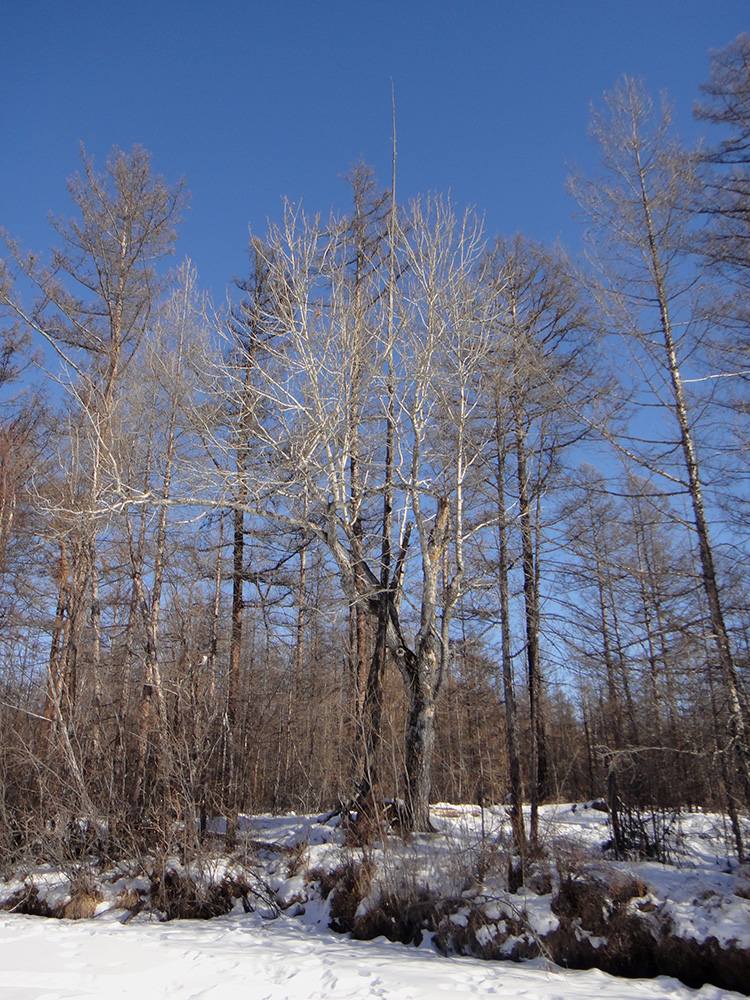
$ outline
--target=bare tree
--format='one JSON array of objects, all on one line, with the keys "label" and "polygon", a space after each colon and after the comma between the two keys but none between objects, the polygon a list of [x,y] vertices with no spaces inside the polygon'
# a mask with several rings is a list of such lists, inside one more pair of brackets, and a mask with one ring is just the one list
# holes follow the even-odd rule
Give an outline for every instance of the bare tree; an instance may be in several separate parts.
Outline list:
[{"label": "bare tree", "polygon": [[[553,485],[563,451],[582,436],[586,426],[572,414],[592,401],[601,387],[590,357],[588,312],[567,260],[519,237],[511,241],[499,239],[483,264],[483,278],[494,303],[498,336],[491,355],[492,365],[488,372],[494,410],[495,446],[498,456],[497,475],[505,477],[507,457],[511,455],[515,470],[515,484],[497,479],[502,507],[513,496],[513,521],[519,530],[523,581],[525,648],[530,710],[530,759],[531,840],[536,841],[538,826],[538,805],[549,795],[551,770],[546,747],[541,650],[540,550],[542,543],[542,496]],[[500,561],[501,602],[508,616],[507,583],[507,543],[503,521],[507,514],[501,509]],[[506,707],[515,704],[506,681]],[[508,724],[508,740],[514,742],[515,724]],[[519,826],[517,838],[519,850],[524,848]],[[515,752],[509,744],[511,764]]]},{"label": "bare tree", "polygon": [[[698,246],[727,279],[738,281],[746,293],[750,274],[750,256],[747,249],[750,196],[750,35],[742,34],[724,49],[714,52],[709,81],[701,87],[705,99],[696,104],[694,111],[696,118],[722,128],[723,139],[702,151],[702,158],[707,167],[704,185],[696,205],[709,222]],[[742,307],[738,299],[735,305]]]},{"label": "bare tree", "polygon": [[[6,233],[2,234],[14,265],[39,290],[37,300],[27,308],[5,282],[0,289],[0,303],[9,309],[28,333],[46,342],[57,352],[71,396],[71,430],[75,430],[71,455],[75,464],[70,489],[63,489],[56,500],[61,548],[60,597],[50,660],[50,701],[68,760],[73,764],[64,706],[74,706],[84,666],[93,695],[92,752],[97,755],[102,679],[102,615],[99,548],[100,532],[110,506],[105,500],[116,477],[111,460],[118,413],[120,383],[142,341],[159,288],[154,263],[171,252],[184,197],[181,186],[172,188],[151,172],[149,154],[137,146],[130,155],[116,149],[108,160],[104,174],[96,173],[93,163],[82,150],[83,169],[67,185],[77,215],[69,220],[52,220],[60,244],[46,265],[33,255],[26,254]],[[84,615],[88,618],[85,664],[78,643]],[[81,799],[89,806],[82,779],[76,778]]]},{"label": "bare tree", "polygon": [[[627,445],[619,441],[620,451],[689,497],[692,525],[698,542],[703,587],[708,605],[711,633],[728,702],[732,754],[738,756],[746,798],[750,804],[750,757],[746,700],[737,675],[718,581],[696,445],[696,425],[691,413],[682,366],[694,358],[705,332],[691,308],[695,277],[686,267],[686,253],[690,244],[691,209],[698,183],[695,160],[671,136],[670,116],[666,104],[657,115],[640,85],[626,78],[606,98],[605,111],[594,115],[591,131],[601,150],[603,173],[595,178],[576,177],[571,186],[587,217],[592,260],[599,276],[595,291],[605,316],[624,341],[634,382],[645,405],[658,408],[660,422],[652,422]],[[676,452],[682,463],[672,461]]]},{"label": "bare tree", "polygon": [[713,53],[709,81],[701,88],[704,96],[693,110],[697,118],[717,127],[721,139],[703,148],[701,155],[703,184],[696,194],[696,209],[704,224],[694,238],[695,248],[704,264],[708,293],[704,295],[704,306],[709,313],[714,330],[711,340],[712,356],[708,371],[701,376],[715,386],[733,419],[731,425],[724,419],[726,437],[724,460],[730,467],[724,511],[728,520],[746,534],[749,516],[745,471],[750,441],[748,391],[750,384],[750,351],[748,293],[750,286],[750,253],[748,249],[750,234],[750,36],[742,34],[724,49]]},{"label": "bare tree", "polygon": [[[472,389],[479,352],[486,349],[486,334],[471,272],[481,250],[480,230],[470,216],[458,221],[451,207],[438,198],[425,205],[417,202],[394,236],[400,277],[396,286],[386,277],[382,284],[396,293],[391,307],[388,292],[373,304],[368,323],[357,322],[357,284],[351,283],[345,238],[348,221],[311,219],[290,206],[283,225],[272,230],[265,242],[271,297],[267,316],[279,333],[266,351],[258,395],[267,415],[257,431],[258,459],[249,509],[322,543],[335,563],[348,606],[362,606],[376,621],[383,591],[388,591],[384,633],[387,649],[401,671],[409,701],[406,741],[407,823],[416,830],[428,828],[429,776],[434,736],[434,713],[450,651],[451,616],[463,584],[465,539],[475,528],[466,518],[465,495],[475,462],[476,441],[469,429],[477,398]],[[222,441],[214,439],[224,492],[233,490]],[[242,389],[235,370],[223,370],[223,389],[234,401]],[[383,523],[390,549],[397,555],[383,587]],[[419,556],[408,562],[408,522],[413,521],[419,541]],[[392,496],[393,521],[377,511],[384,495]],[[357,455],[357,474],[352,485],[351,457]],[[360,400],[353,420],[352,386]],[[385,441],[375,429],[386,427]]]},{"label": "bare tree", "polygon": [[147,745],[155,714],[158,746],[158,771],[163,782],[169,778],[171,754],[168,715],[159,654],[159,633],[162,614],[162,597],[167,575],[169,555],[169,514],[175,479],[179,477],[181,461],[190,457],[186,414],[192,407],[196,388],[192,382],[192,360],[202,348],[205,334],[204,307],[197,290],[197,274],[187,262],[180,268],[173,291],[156,312],[140,361],[128,372],[131,379],[128,413],[123,419],[125,438],[121,446],[129,450],[129,442],[139,442],[143,468],[135,483],[156,493],[156,510],[135,509],[136,525],[131,523],[131,510],[126,507],[125,515],[132,585],[144,639],[144,650],[139,702],[136,760],[131,770],[131,799],[134,804],[140,804],[146,772]]}]

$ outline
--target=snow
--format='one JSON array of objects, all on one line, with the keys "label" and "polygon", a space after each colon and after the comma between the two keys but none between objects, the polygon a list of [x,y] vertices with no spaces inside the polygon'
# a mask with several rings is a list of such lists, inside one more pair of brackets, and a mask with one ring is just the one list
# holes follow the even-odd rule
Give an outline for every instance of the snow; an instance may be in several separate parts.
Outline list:
[{"label": "snow", "polygon": [[[209,920],[160,922],[156,913],[146,910],[134,916],[116,905],[124,889],[145,890],[146,879],[113,872],[92,920],[73,921],[0,913],[0,999],[5,1000],[82,1000],[86,998],[156,1000],[291,1000],[326,997],[431,1000],[450,994],[545,1000],[649,1000],[653,998],[716,1000],[739,996],[709,985],[695,991],[666,976],[651,980],[620,980],[598,971],[565,971],[540,959],[521,964],[439,955],[427,934],[420,948],[390,943],[383,939],[356,941],[328,930],[328,905],[304,876],[305,870],[332,871],[346,856],[336,824],[321,824],[316,817],[241,817],[238,830],[249,842],[275,845],[265,856],[263,878],[284,910],[258,904],[254,912],[246,913],[238,900],[232,913]],[[395,837],[369,852],[377,871],[370,893],[359,906],[374,905],[387,882],[410,879],[456,896],[459,904],[450,919],[460,929],[480,899],[487,922],[476,933],[480,945],[490,944],[519,913],[536,934],[544,935],[558,924],[550,908],[551,896],[525,889],[509,898],[488,877],[481,886],[466,884],[481,846],[508,830],[504,810],[442,805],[433,808],[433,821],[440,834],[402,841]],[[750,949],[750,870],[737,868],[721,818],[700,813],[682,816],[675,865],[639,862],[614,865],[644,882],[649,894],[630,903],[658,907],[671,918],[675,936],[702,941],[714,936],[720,943]],[[604,866],[600,845],[608,838],[606,815],[588,807],[567,805],[542,809],[543,838],[571,868]],[[50,868],[33,872],[33,882],[50,906],[65,901],[68,882]],[[219,879],[232,870],[225,860],[205,860],[200,867],[200,878]],[[11,896],[24,882],[0,882],[0,901]],[[601,942],[588,935],[594,948]]]},{"label": "snow", "polygon": [[529,997],[538,1000],[591,1000],[648,1000],[655,998],[718,1000],[733,995],[709,986],[696,991],[664,977],[653,980],[623,980],[594,971],[565,971],[537,962],[521,965],[485,962],[468,958],[443,957],[426,944],[418,949],[377,940],[368,942],[353,941],[284,914],[272,921],[244,912],[208,921],[141,922],[124,925],[103,915],[91,922],[72,922],[6,914],[0,918],[0,995],[5,1000],[54,1000],[96,998],[100,1000],[161,1000],[315,1000],[336,995],[349,1000],[388,998],[395,1000],[430,1000],[451,994],[465,996]]}]

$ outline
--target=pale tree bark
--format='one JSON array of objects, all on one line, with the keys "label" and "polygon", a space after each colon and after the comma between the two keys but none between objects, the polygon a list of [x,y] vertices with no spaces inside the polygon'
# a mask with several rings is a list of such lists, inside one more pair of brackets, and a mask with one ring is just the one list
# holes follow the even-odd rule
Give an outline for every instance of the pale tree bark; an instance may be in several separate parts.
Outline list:
[{"label": "pale tree bark", "polygon": [[[384,261],[386,294],[373,303],[372,326],[368,323],[368,350],[363,352],[354,321],[349,268],[341,253],[344,222],[311,220],[289,207],[283,225],[272,230],[264,244],[271,299],[264,314],[276,335],[266,349],[257,395],[265,415],[257,429],[257,446],[263,457],[246,508],[324,544],[338,571],[341,587],[350,606],[362,606],[375,622],[381,620],[381,638],[400,669],[409,701],[405,755],[407,763],[407,826],[428,829],[429,776],[434,735],[434,713],[450,650],[450,620],[463,585],[463,543],[474,527],[464,521],[464,485],[474,463],[474,439],[466,432],[475,404],[469,386],[476,373],[476,352],[485,349],[471,275],[482,246],[477,224],[470,218],[457,222],[451,207],[435,198],[428,207],[414,206],[408,228],[392,228],[393,259]],[[225,442],[205,431],[206,445],[213,450],[222,490],[234,491]],[[228,406],[235,407],[243,386],[238,374],[224,367],[222,377]],[[419,541],[419,553],[410,572],[406,559],[407,520],[412,516]],[[351,390],[354,383],[367,404],[353,436]],[[405,621],[401,591],[408,583],[417,615]],[[356,503],[352,503],[351,456],[357,456]],[[386,577],[391,552],[403,553]],[[370,429],[378,425],[386,428],[385,442]],[[414,641],[407,640],[407,627],[416,629]],[[356,518],[365,518],[361,533]]]},{"label": "pale tree bark", "polygon": [[[395,447],[409,447],[409,478],[406,499],[411,508],[419,544],[421,585],[419,622],[413,645],[405,644],[402,629],[388,631],[389,645],[404,679],[408,700],[405,746],[407,826],[414,830],[430,830],[429,801],[435,712],[446,675],[451,645],[451,621],[465,584],[465,544],[479,526],[466,518],[467,493],[493,427],[482,422],[475,426],[481,400],[473,390],[489,349],[489,320],[475,280],[475,267],[483,247],[479,228],[469,215],[459,222],[449,205],[438,199],[423,205],[412,204],[404,250],[403,306],[395,308],[405,336],[398,348],[403,392],[399,403],[408,419]],[[428,471],[435,477],[433,489],[424,489]]]},{"label": "pale tree bark", "polygon": [[[602,180],[574,179],[572,187],[586,213],[598,250],[594,260],[601,279],[595,291],[606,316],[617,324],[648,391],[670,419],[677,439],[664,441],[661,455],[617,440],[618,448],[654,475],[681,486],[689,498],[693,527],[698,545],[702,586],[708,606],[711,636],[727,697],[732,750],[739,762],[746,801],[750,806],[750,742],[748,738],[748,709],[734,661],[717,576],[695,440],[695,429],[691,423],[679,352],[694,356],[706,334],[691,311],[694,276],[686,271],[691,219],[688,209],[698,186],[695,159],[670,138],[670,116],[666,106],[655,116],[649,99],[635,82],[626,79],[607,97],[606,112],[594,116],[592,130],[601,148],[606,174]],[[665,459],[675,444],[680,451],[682,469]],[[674,332],[679,323],[679,340]]]}]

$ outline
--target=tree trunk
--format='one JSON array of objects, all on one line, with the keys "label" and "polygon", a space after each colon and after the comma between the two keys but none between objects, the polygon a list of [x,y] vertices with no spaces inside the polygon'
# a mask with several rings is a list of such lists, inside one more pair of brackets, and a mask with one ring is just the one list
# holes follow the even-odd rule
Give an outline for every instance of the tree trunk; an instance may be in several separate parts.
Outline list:
[{"label": "tree trunk", "polygon": [[416,662],[410,665],[410,683],[407,690],[409,700],[405,736],[406,800],[407,827],[410,832],[433,832],[429,815],[429,802],[431,782],[431,767],[435,738],[434,724],[436,701],[430,680],[437,668],[437,658],[434,648],[428,648],[420,651],[415,658]]},{"label": "tree trunk", "polygon": [[501,649],[506,731],[506,751],[508,755],[510,787],[509,797],[511,826],[513,837],[514,848],[518,856],[518,864],[514,865],[513,858],[509,859],[509,888],[514,893],[525,881],[526,836],[523,814],[523,792],[518,731],[518,718],[511,649],[509,583],[509,568],[507,520],[505,506],[505,444],[500,421],[499,407],[496,403],[497,488],[498,494],[498,574],[500,595]]},{"label": "tree trunk", "polygon": [[514,407],[515,427],[515,438],[519,500],[519,515],[521,534],[524,587],[526,640],[526,654],[528,670],[530,717],[531,782],[530,793],[531,816],[530,821],[530,837],[532,844],[536,843],[538,835],[538,806],[545,796],[547,781],[546,743],[543,711],[541,702],[542,682],[539,652],[539,633],[540,623],[536,567],[535,563],[530,501],[529,497],[527,461],[521,411],[516,403]]},{"label": "tree trunk", "polygon": [[235,722],[239,697],[244,608],[244,585],[245,517],[241,497],[233,513],[233,558],[231,624],[229,666],[229,685],[227,711],[230,731]]},{"label": "tree trunk", "polygon": [[674,401],[674,413],[679,427],[681,444],[699,549],[703,586],[708,602],[713,641],[717,649],[721,673],[729,699],[729,724],[740,769],[746,803],[750,808],[750,743],[746,718],[747,708],[738,679],[724,618],[705,509],[698,463],[688,417],[686,399],[674,341],[666,285],[652,218],[651,205],[646,186],[645,171],[638,153],[637,160],[642,204],[647,233],[648,249],[659,308],[662,334]]}]

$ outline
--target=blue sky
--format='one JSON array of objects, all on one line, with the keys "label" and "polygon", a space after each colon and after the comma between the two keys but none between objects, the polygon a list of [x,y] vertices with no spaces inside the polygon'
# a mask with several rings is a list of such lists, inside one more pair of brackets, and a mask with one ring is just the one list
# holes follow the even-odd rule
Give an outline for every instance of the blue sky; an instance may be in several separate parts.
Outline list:
[{"label": "blue sky", "polygon": [[78,167],[81,140],[101,167],[114,144],[128,150],[137,142],[152,151],[155,170],[171,181],[184,176],[193,196],[177,252],[196,264],[202,282],[221,300],[232,275],[245,272],[248,223],[262,236],[268,218],[279,219],[285,194],[313,211],[346,208],[349,194],[341,177],[359,157],[370,163],[385,186],[390,178],[391,78],[397,100],[398,192],[401,200],[429,190],[450,191],[457,205],[473,204],[484,216],[489,234],[522,231],[539,240],[560,239],[575,251],[579,233],[564,185],[569,163],[593,163],[587,132],[589,110],[623,73],[642,77],[653,94],[667,88],[684,136],[697,136],[690,110],[709,71],[709,48],[721,48],[750,26],[749,0],[514,0],[423,0],[240,2],[66,0],[7,0],[2,13],[3,57],[0,63],[0,224],[35,252],[51,244],[47,215],[69,212],[65,181]]}]

